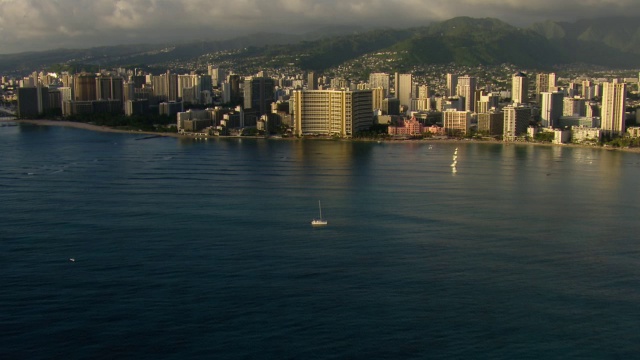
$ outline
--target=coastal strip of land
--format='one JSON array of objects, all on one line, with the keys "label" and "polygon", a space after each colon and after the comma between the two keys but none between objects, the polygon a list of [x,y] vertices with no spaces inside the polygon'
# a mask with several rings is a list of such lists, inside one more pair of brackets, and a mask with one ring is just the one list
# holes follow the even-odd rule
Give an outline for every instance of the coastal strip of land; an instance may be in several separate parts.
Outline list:
[{"label": "coastal strip of land", "polygon": [[[194,134],[184,134],[164,132],[154,132],[138,130],[133,130],[117,129],[105,126],[102,126],[86,123],[60,120],[28,119],[17,119],[9,121],[18,124],[28,124],[44,126],[57,126],[68,127],[93,131],[115,133],[142,134],[154,136],[192,139],[197,136]],[[605,147],[591,145],[571,144],[538,143],[536,142],[509,142],[466,139],[427,139],[418,140],[408,140],[411,141],[439,142],[449,142],[466,143],[470,142],[483,143],[501,143],[507,145],[515,144],[522,145],[553,146],[587,148],[632,152],[640,154],[640,148],[627,148]],[[391,142],[403,142],[398,140],[376,139],[376,141]]]}]

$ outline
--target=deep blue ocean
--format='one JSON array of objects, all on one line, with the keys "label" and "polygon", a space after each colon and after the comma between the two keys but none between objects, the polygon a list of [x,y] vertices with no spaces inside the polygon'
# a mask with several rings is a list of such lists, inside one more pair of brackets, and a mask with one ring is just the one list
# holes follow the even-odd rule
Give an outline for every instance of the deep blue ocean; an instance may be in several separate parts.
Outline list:
[{"label": "deep blue ocean", "polygon": [[[599,149],[478,143],[420,142],[384,143],[310,140],[216,139],[207,141],[95,132],[69,128],[24,125],[0,128],[0,359],[384,359],[628,359],[640,357],[640,154]],[[309,221],[318,216],[318,200],[329,226],[312,229]],[[457,172],[453,174],[450,164],[458,146]]]}]

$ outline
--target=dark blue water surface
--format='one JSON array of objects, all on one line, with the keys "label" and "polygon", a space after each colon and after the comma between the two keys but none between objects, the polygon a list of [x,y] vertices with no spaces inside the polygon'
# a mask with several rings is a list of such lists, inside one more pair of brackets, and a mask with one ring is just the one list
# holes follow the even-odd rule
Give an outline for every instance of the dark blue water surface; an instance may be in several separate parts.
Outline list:
[{"label": "dark blue water surface", "polygon": [[[471,143],[417,142],[397,143],[231,139],[200,141],[93,132],[73,128],[22,126],[0,128],[0,359],[183,359],[187,358],[276,359],[571,358],[640,358],[640,154],[580,148]],[[317,200],[321,200],[328,227],[312,228],[309,221],[318,215]],[[459,147],[457,174],[450,167],[455,147]]]}]

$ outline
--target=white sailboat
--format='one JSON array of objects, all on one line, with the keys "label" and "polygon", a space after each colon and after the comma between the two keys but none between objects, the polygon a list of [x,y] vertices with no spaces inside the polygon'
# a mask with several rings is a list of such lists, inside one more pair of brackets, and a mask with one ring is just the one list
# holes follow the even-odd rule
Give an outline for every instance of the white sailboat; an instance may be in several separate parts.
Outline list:
[{"label": "white sailboat", "polygon": [[321,204],[320,200],[319,202],[318,200],[319,208],[319,218],[317,219],[313,219],[311,223],[312,226],[323,226],[328,224],[327,220],[322,219]]}]

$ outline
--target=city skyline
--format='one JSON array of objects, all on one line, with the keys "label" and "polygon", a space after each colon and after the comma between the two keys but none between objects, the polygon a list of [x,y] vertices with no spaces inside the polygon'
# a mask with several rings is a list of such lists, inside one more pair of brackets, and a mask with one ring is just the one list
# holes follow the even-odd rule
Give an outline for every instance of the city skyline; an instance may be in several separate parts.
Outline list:
[{"label": "city skyline", "polygon": [[342,26],[367,29],[384,27],[401,28],[426,25],[459,16],[493,17],[514,25],[525,27],[544,20],[566,21],[605,16],[640,16],[640,6],[634,0],[584,1],[575,0],[562,2],[544,0],[533,3],[521,0],[502,1],[488,0],[429,0],[400,0],[392,1],[366,0],[343,2],[332,0],[282,0],[272,3],[248,0],[232,2],[193,0],[168,1],[154,0],[89,1],[79,0],[63,0],[43,2],[32,0],[0,0],[0,30],[4,35],[0,41],[0,54],[5,54],[63,48],[83,48],[123,44],[156,43],[175,41],[221,40],[259,32],[299,34]]}]

